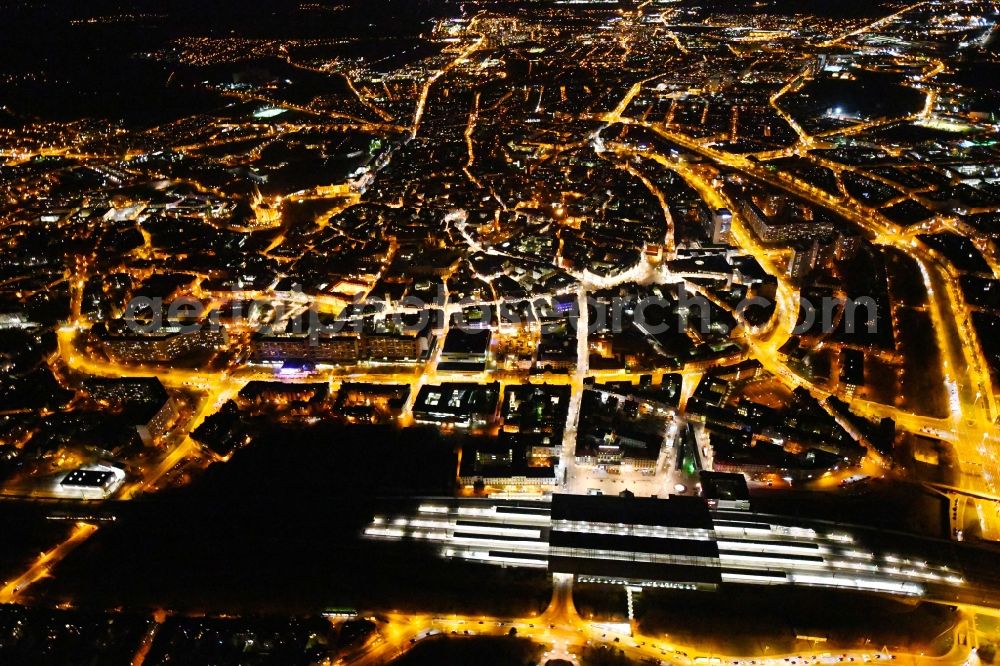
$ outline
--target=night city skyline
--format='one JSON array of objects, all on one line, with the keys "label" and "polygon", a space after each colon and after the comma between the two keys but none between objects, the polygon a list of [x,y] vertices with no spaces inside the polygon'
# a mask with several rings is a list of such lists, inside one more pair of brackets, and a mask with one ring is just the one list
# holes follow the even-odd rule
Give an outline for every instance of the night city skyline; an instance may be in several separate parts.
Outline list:
[{"label": "night city skyline", "polygon": [[996,0],[367,0],[233,2],[12,0],[0,4],[0,559],[0,665],[52,665],[811,666],[854,662],[976,666],[1000,660],[1000,57]]}]

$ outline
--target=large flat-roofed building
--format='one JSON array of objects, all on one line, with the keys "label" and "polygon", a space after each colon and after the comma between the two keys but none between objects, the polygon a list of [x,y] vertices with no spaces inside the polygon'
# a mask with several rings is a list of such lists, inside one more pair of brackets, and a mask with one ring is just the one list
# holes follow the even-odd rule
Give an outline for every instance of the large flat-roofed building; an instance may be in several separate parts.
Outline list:
[{"label": "large flat-roofed building", "polygon": [[363,357],[375,362],[386,362],[415,361],[426,359],[436,342],[441,314],[434,310],[424,310],[418,313],[411,313],[382,317],[364,317],[361,328],[361,350]]},{"label": "large flat-roofed building", "polygon": [[320,363],[357,363],[361,348],[358,334],[312,335],[307,332],[294,334],[260,335],[255,337],[252,343],[252,358],[259,362],[274,362],[290,360],[304,360]]},{"label": "large flat-roofed building", "polygon": [[365,334],[362,339],[362,349],[365,356],[373,360],[396,361],[415,361],[426,356],[430,348],[430,336],[424,333],[409,334],[404,332],[397,334],[388,333],[382,334]]},{"label": "large flat-roofed building", "polygon": [[712,589],[721,582],[719,548],[714,535],[711,516],[705,501],[694,497],[673,497],[667,499],[556,494],[552,499],[549,567],[552,572],[572,574],[580,580],[589,582],[616,583],[685,589]]},{"label": "large flat-roofed building", "polygon": [[101,345],[105,353],[112,361],[125,364],[151,362],[162,363],[171,362],[192,354],[214,351],[222,347],[225,342],[225,333],[221,327],[216,328],[206,325],[192,331],[175,326],[165,326],[153,332],[145,333],[131,330],[121,321],[107,324],[100,323],[91,328],[91,334]]},{"label": "large flat-roofed building", "polygon": [[125,473],[120,469],[105,465],[79,468],[64,475],[51,489],[52,495],[57,497],[88,500],[107,499],[121,486],[125,478]]},{"label": "large flat-roofed building", "polygon": [[745,476],[739,473],[728,473],[705,471],[700,471],[699,478],[702,494],[711,508],[742,510],[749,510],[751,505],[749,491]]},{"label": "large flat-roofed building", "polygon": [[500,385],[498,381],[488,384],[466,383],[447,383],[439,385],[426,385],[422,387],[415,401],[412,412],[415,420],[419,422],[455,425],[461,427],[474,427],[484,425],[495,420],[500,396]]},{"label": "large flat-roofed building", "polygon": [[252,342],[252,358],[258,362],[282,362],[288,360],[303,360],[318,363],[341,364],[354,364],[366,359],[374,361],[416,361],[426,357],[433,341],[433,328],[428,325],[419,330],[405,328],[389,329],[372,325],[363,327],[360,331],[343,330],[334,332],[322,332],[318,334],[307,331],[256,335]]},{"label": "large flat-roofed building", "polygon": [[493,333],[489,328],[465,330],[458,328],[453,328],[448,333],[444,341],[440,361],[438,366],[439,370],[480,371],[485,369]]},{"label": "large flat-roofed building", "polygon": [[817,238],[835,236],[836,228],[828,221],[816,219],[810,220],[788,213],[781,215],[769,215],[765,212],[746,196],[739,196],[737,205],[743,219],[750,227],[761,241],[765,243],[777,243],[801,240],[811,240]]}]

